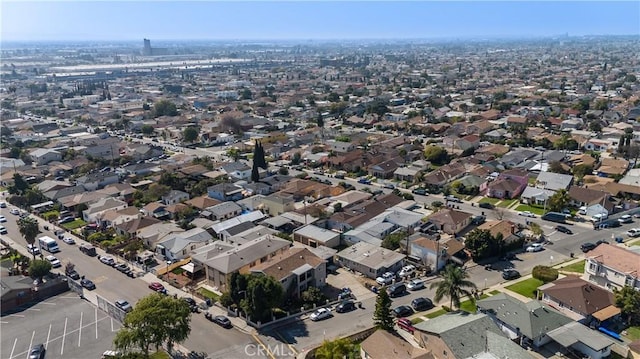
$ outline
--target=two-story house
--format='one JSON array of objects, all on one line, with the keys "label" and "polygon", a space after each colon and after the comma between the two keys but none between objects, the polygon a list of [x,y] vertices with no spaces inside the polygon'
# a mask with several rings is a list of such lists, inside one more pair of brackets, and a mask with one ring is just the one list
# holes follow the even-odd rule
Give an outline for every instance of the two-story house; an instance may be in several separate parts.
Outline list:
[{"label": "two-story house", "polygon": [[216,199],[220,201],[234,201],[239,200],[243,198],[243,189],[232,184],[228,183],[221,183],[208,187],[207,190],[209,197]]},{"label": "two-story house", "polygon": [[205,229],[196,227],[187,231],[171,233],[156,244],[156,252],[159,254],[164,256],[166,260],[177,261],[185,258],[189,256],[191,252],[210,243],[213,238]]},{"label": "two-story house", "polygon": [[39,165],[44,165],[51,162],[56,161],[62,161],[62,154],[58,151],[51,149],[43,148],[39,148],[29,152],[29,155],[33,161]]},{"label": "two-story house", "polygon": [[97,223],[97,218],[103,213],[110,210],[120,210],[128,207],[128,204],[125,202],[111,197],[107,197],[99,200],[91,204],[89,204],[87,209],[82,212],[83,220],[89,223]]},{"label": "two-story house", "polygon": [[166,194],[162,196],[161,201],[166,205],[170,205],[180,203],[189,200],[189,194],[183,191],[176,190],[172,190]]},{"label": "two-story house", "polygon": [[636,290],[640,290],[640,253],[634,252],[624,248],[609,244],[604,243],[599,245],[594,249],[586,254],[586,260],[583,278],[587,280],[610,290],[616,289],[620,289],[625,286],[629,286]]},{"label": "two-story house", "polygon": [[237,179],[246,180],[251,179],[251,168],[246,164],[242,162],[233,162],[224,164],[221,168],[221,171],[228,175]]},{"label": "two-story house", "polygon": [[429,222],[433,223],[438,229],[448,234],[455,235],[461,231],[469,225],[473,216],[469,213],[452,209],[445,208],[429,216]]}]

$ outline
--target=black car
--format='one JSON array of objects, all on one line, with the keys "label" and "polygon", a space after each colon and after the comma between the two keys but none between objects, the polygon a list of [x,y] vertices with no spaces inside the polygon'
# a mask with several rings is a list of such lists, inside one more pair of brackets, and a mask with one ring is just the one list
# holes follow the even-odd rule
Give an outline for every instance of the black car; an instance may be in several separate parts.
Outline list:
[{"label": "black car", "polygon": [[114,268],[121,272],[125,272],[130,269],[129,268],[126,264],[122,263],[115,265]]},{"label": "black car", "polygon": [[218,315],[220,316],[214,316],[212,319],[213,322],[219,325],[224,328],[230,328],[233,326],[232,325],[229,319],[225,316],[224,316]]},{"label": "black car", "polygon": [[80,275],[79,274],[76,270],[72,269],[73,270],[66,271],[65,274],[70,278],[74,280],[76,280],[80,279]]},{"label": "black car", "polygon": [[560,225],[558,226],[556,226],[555,229],[556,231],[567,234],[572,235],[573,233],[570,229],[564,226]]},{"label": "black car", "polygon": [[581,248],[582,252],[586,253],[587,252],[596,248],[597,246],[596,244],[589,242],[581,244]]},{"label": "black car", "polygon": [[402,305],[393,309],[393,314],[394,312],[395,317],[399,318],[402,317],[406,317],[412,315],[414,312],[412,308],[406,305]]},{"label": "black car", "polygon": [[521,276],[519,272],[517,270],[511,269],[507,269],[502,272],[502,278],[506,280],[510,280],[518,278]]},{"label": "black car", "polygon": [[490,203],[486,202],[482,202],[481,204],[480,202],[478,206],[481,208],[488,209],[493,209],[494,207],[494,205]]},{"label": "black car", "polygon": [[87,279],[82,279],[80,283],[82,287],[83,287],[89,290],[93,290],[97,288],[96,287],[94,283],[91,280]]},{"label": "black car", "polygon": [[421,297],[412,300],[411,305],[415,311],[422,311],[430,309],[434,307],[434,306],[431,300],[427,298]]},{"label": "black car", "polygon": [[43,344],[38,344],[34,346],[33,346],[29,353],[29,359],[39,359],[44,358],[45,352],[46,350]]},{"label": "black car", "polygon": [[599,240],[596,242],[596,246],[599,246],[601,244],[609,244],[609,242],[605,240]]},{"label": "black car", "polygon": [[413,190],[412,191],[413,194],[422,195],[426,195],[427,192],[426,189],[422,188],[417,188]]},{"label": "black car", "polygon": [[336,308],[336,312],[339,313],[344,313],[352,311],[356,309],[356,306],[354,302],[350,300],[346,300],[348,301],[344,301],[337,306]]}]

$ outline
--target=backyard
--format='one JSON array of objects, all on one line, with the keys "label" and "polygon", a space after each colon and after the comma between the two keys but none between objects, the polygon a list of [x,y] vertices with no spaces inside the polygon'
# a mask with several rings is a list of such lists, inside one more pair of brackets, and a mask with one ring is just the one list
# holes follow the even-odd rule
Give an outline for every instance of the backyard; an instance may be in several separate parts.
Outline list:
[{"label": "backyard", "polygon": [[538,279],[530,278],[525,280],[518,282],[505,288],[526,297],[535,299],[537,295],[537,288],[545,283]]}]

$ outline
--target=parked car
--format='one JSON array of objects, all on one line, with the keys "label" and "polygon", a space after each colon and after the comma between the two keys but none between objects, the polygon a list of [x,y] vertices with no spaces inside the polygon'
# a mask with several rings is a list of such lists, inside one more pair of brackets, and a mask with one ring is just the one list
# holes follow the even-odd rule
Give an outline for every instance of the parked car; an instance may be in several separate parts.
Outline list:
[{"label": "parked car", "polygon": [[0,216],[0,223],[8,222],[7,221],[7,220],[5,216],[1,215]]},{"label": "parked car", "polygon": [[413,265],[406,265],[400,270],[399,275],[401,277],[405,277],[410,275],[414,273],[416,269],[417,268]]},{"label": "parked car", "polygon": [[33,346],[29,352],[29,359],[40,359],[44,358],[46,350],[43,344],[38,344]]},{"label": "parked car", "polygon": [[339,304],[336,308],[336,312],[339,313],[344,313],[352,311],[356,309],[356,307],[355,303],[351,300],[346,300]]},{"label": "parked car", "polygon": [[76,219],[73,217],[65,217],[58,221],[58,223],[59,225],[72,222]]},{"label": "parked car", "polygon": [[112,266],[112,267],[116,265],[116,262],[114,258],[110,256],[100,256],[99,258],[100,262],[107,265]]},{"label": "parked car", "polygon": [[594,244],[597,246],[599,246],[601,244],[608,244],[610,243],[606,240],[599,240]]},{"label": "parked car", "polygon": [[395,274],[392,272],[386,272],[381,276],[376,278],[376,282],[381,285],[386,285],[391,284],[394,278],[395,278]]},{"label": "parked car", "polygon": [[392,184],[385,184],[384,187],[386,189],[395,189],[395,186]]},{"label": "parked car", "polygon": [[151,282],[148,287],[154,291],[158,292],[162,292],[166,290],[165,289],[164,287],[161,283],[155,282]]},{"label": "parked car", "polygon": [[513,269],[505,269],[502,273],[502,278],[506,280],[510,280],[518,278],[521,276],[519,272],[517,270]]},{"label": "parked car", "polygon": [[11,214],[14,215],[19,215],[20,213],[20,211],[16,208],[12,208],[10,211]]},{"label": "parked car", "polygon": [[326,319],[332,316],[330,309],[326,308],[319,308],[309,316],[312,321],[317,321],[321,320]]},{"label": "parked car", "polygon": [[629,229],[626,233],[629,237],[636,237],[640,236],[640,228],[631,228],[633,229]]},{"label": "parked car", "polygon": [[130,305],[128,301],[121,299],[115,302],[116,307],[126,312],[128,312],[132,310],[133,309],[131,305]]},{"label": "parked car", "polygon": [[423,289],[425,288],[424,281],[420,279],[414,279],[410,281],[409,281],[407,285],[407,287],[408,289],[413,291]]},{"label": "parked car", "polygon": [[538,252],[543,250],[544,248],[542,244],[538,243],[533,243],[526,248],[526,252]]},{"label": "parked car", "polygon": [[358,183],[363,184],[369,185],[371,184],[371,180],[368,179],[363,177],[363,178],[358,179]]},{"label": "parked car", "polygon": [[623,215],[617,220],[621,223],[632,223],[633,221],[633,219],[631,215]]},{"label": "parked car", "polygon": [[79,250],[83,253],[89,256],[96,256],[97,254],[96,249],[94,246],[86,244],[83,244],[79,246]]},{"label": "parked car", "polygon": [[59,259],[52,255],[49,255],[45,257],[47,261],[49,261],[51,264],[52,268],[57,268],[61,267],[61,263]]},{"label": "parked car", "polygon": [[411,315],[414,313],[413,309],[409,306],[405,305],[401,305],[393,309],[393,313],[395,317],[399,318],[400,317],[406,317]]},{"label": "parked car", "polygon": [[581,251],[585,253],[596,248],[598,246],[595,244],[590,242],[586,242],[581,245]]},{"label": "parked car", "polygon": [[7,206],[6,202],[0,202],[0,208],[6,208]]},{"label": "parked car", "polygon": [[483,224],[486,220],[486,216],[482,215],[478,215],[480,216],[476,216],[472,219],[472,223],[475,225],[479,225]]},{"label": "parked car", "polygon": [[406,293],[406,285],[403,283],[395,283],[387,288],[387,291],[390,297],[394,298],[402,295]]},{"label": "parked car", "polygon": [[0,226],[0,234],[6,234],[8,233],[7,229],[3,226]]},{"label": "parked car", "polygon": [[87,279],[82,279],[80,283],[82,287],[83,287],[89,290],[93,290],[97,288],[96,287],[94,283],[91,280]]},{"label": "parked car", "polygon": [[426,189],[422,188],[415,188],[417,189],[413,189],[412,192],[413,194],[422,195],[426,195],[427,193]]},{"label": "parked car", "polygon": [[536,218],[536,215],[529,211],[522,211],[518,213],[518,215],[527,217],[532,218]]},{"label": "parked car", "polygon": [[76,243],[74,239],[70,237],[63,237],[61,240],[65,243],[70,244],[68,245],[72,245]]},{"label": "parked car", "polygon": [[32,255],[36,255],[36,256],[40,254],[41,252],[40,250],[36,245],[32,244],[28,244],[27,247],[28,252],[32,254]]},{"label": "parked car", "polygon": [[416,311],[422,311],[430,309],[434,307],[433,303],[432,302],[429,298],[422,297],[418,297],[418,298],[413,299],[411,303],[412,308]]},{"label": "parked car", "polygon": [[555,230],[559,232],[567,234],[572,235],[573,233],[570,229],[564,226],[560,225],[559,225],[555,227]]},{"label": "parked car", "polygon": [[396,321],[397,326],[402,329],[412,334],[414,333],[415,329],[412,324],[410,320],[407,318],[398,318]]},{"label": "parked car", "polygon": [[78,272],[74,269],[69,269],[71,270],[65,270],[65,274],[70,278],[74,280],[76,280],[80,279],[80,276]]},{"label": "parked car", "polygon": [[218,315],[212,317],[211,321],[219,325],[224,328],[228,328],[227,329],[232,327],[232,323],[230,321],[226,316]]},{"label": "parked car", "polygon": [[482,202],[477,205],[481,208],[486,209],[493,209],[494,207],[494,205],[488,202]]}]

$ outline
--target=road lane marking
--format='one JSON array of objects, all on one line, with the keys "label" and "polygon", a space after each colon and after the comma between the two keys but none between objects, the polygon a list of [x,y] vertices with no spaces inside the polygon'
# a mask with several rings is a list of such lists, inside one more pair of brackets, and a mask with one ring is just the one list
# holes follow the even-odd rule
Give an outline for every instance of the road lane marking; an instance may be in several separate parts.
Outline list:
[{"label": "road lane marking", "polygon": [[45,344],[45,349],[48,349],[48,344],[50,337],[52,325],[50,322],[50,324],[47,336],[47,340]]},{"label": "road lane marking", "polygon": [[271,359],[276,359],[274,355],[273,355],[268,347],[253,333],[251,334],[254,339],[265,351]]},{"label": "road lane marking", "polygon": [[65,322],[63,334],[62,339],[61,351],[61,355],[63,355],[64,347],[64,342],[66,334],[67,324],[68,318],[69,317],[65,318]]},{"label": "road lane marking", "polygon": [[93,309],[95,309],[95,329],[96,339],[98,339],[98,316],[97,307]]},{"label": "road lane marking", "polygon": [[13,358],[13,353],[14,353],[17,342],[17,339],[19,338],[15,338],[14,343],[12,347],[11,353],[10,355],[10,359]]},{"label": "road lane marking", "polygon": [[81,312],[80,323],[79,332],[78,343],[78,347],[82,346],[81,345],[81,340],[82,324],[83,316],[83,312]]},{"label": "road lane marking", "polygon": [[40,302],[40,304],[50,305],[54,306],[58,304],[55,303],[45,302]]},{"label": "road lane marking", "polygon": [[113,318],[111,318],[111,332],[115,331],[114,330],[113,322]]},{"label": "road lane marking", "polygon": [[41,311],[41,309],[37,308],[28,308],[25,310],[30,311]]},{"label": "road lane marking", "polygon": [[32,333],[32,335],[29,346],[27,349],[27,359],[28,359],[29,355],[29,352],[32,347],[33,343],[33,341],[35,334],[35,329]]},{"label": "road lane marking", "polygon": [[22,318],[26,317],[23,315],[16,314],[12,314],[8,316]]}]

